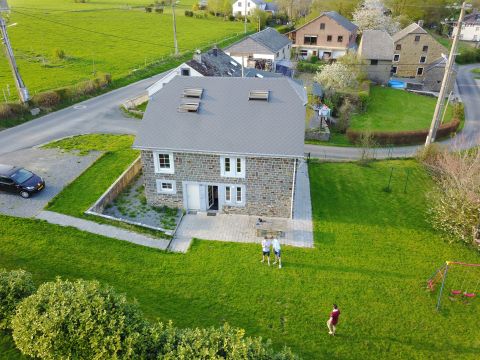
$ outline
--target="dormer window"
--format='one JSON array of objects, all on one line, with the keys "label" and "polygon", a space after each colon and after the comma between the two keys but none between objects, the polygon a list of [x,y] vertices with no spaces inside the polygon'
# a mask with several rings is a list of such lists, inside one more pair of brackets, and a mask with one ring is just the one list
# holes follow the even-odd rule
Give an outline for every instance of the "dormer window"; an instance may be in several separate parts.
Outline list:
[{"label": "dormer window", "polygon": [[249,100],[252,100],[269,101],[269,91],[267,90],[251,90],[249,93]]},{"label": "dormer window", "polygon": [[190,69],[188,68],[182,68],[181,71],[181,75],[184,76],[190,76]]}]

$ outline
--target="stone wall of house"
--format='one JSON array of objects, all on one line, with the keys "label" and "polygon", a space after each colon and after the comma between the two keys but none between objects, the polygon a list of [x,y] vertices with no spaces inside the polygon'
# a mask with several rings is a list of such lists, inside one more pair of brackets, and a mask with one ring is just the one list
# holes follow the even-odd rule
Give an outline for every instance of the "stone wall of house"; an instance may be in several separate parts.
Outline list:
[{"label": "stone wall of house", "polygon": [[[439,92],[441,87],[442,82],[445,70],[445,67],[441,66],[436,66],[425,72],[423,80],[423,89],[421,90],[428,91]],[[454,77],[450,82],[446,92],[448,93],[453,90],[453,86],[455,83],[455,73],[452,76]]]},{"label": "stone wall of house", "polygon": [[[293,159],[262,157],[245,157],[245,178],[221,177],[220,155],[184,153],[174,153],[174,174],[155,174],[153,154],[151,151],[142,151],[141,155],[145,182],[145,191],[148,202],[153,205],[183,208],[183,181],[214,184],[245,185],[245,206],[225,206],[219,210],[227,213],[290,218],[291,212],[291,201],[293,181],[294,163]],[[176,194],[157,194],[156,179],[176,180]]]},{"label": "stone wall of house", "polygon": [[[417,76],[417,68],[423,68],[425,70],[428,66],[440,57],[441,57],[442,53],[447,54],[448,52],[438,41],[429,34],[410,34],[394,43],[394,54],[399,54],[400,58],[398,62],[394,61],[392,65],[397,67],[397,73],[393,76],[404,77],[423,77],[421,76]],[[426,56],[426,63],[420,63],[421,56]],[[428,50],[424,53],[423,48],[424,46],[428,46]],[[415,41],[415,36],[420,36],[420,41]],[[397,49],[400,44],[401,50]]]},{"label": "stone wall of house", "polygon": [[365,70],[367,73],[369,80],[377,84],[386,85],[390,79],[391,75],[391,70],[392,64],[391,60],[385,61],[387,60],[378,60],[378,65],[373,65],[369,64],[371,60],[366,60],[367,64],[365,66]]}]

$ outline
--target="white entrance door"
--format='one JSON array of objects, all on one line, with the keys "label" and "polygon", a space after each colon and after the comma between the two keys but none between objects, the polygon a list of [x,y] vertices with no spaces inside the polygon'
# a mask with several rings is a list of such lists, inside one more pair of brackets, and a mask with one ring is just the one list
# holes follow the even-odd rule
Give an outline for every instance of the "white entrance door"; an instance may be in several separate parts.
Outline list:
[{"label": "white entrance door", "polygon": [[187,206],[188,210],[200,210],[201,208],[200,189],[200,185],[196,184],[187,184]]}]

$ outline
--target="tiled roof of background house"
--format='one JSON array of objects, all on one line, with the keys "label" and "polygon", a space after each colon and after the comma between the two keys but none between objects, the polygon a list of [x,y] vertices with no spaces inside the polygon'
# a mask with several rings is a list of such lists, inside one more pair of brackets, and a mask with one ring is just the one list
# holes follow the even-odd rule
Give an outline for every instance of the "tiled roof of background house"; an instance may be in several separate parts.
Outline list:
[{"label": "tiled roof of background house", "polygon": [[394,53],[394,43],[392,38],[387,32],[380,30],[364,30],[363,33],[358,52],[362,58],[366,59],[387,60],[392,60]]},{"label": "tiled roof of background house", "polygon": [[400,40],[406,36],[410,34],[428,34],[428,32],[426,31],[416,23],[413,23],[401,30],[392,36],[392,37],[395,43],[396,42]]},{"label": "tiled roof of background house", "polygon": [[334,20],[339,24],[345,28],[350,31],[354,31],[359,27],[353,23],[346,18],[335,11],[331,11],[322,13]]},{"label": "tiled roof of background house", "polygon": [[237,77],[241,76],[241,65],[232,58],[223,52],[221,49],[213,48],[206,52],[202,53],[196,53],[192,60],[187,61],[186,64],[205,76],[220,76],[224,77],[229,76]]},{"label": "tiled roof of background house", "polygon": [[[148,105],[134,144],[134,148],[170,151],[273,156],[282,157],[302,157],[304,153],[305,112],[304,101],[299,95],[300,87],[287,78],[270,78],[188,77],[177,76],[152,97]],[[202,88],[203,92],[198,112],[179,112],[178,108],[182,103],[199,101],[199,99],[181,97],[186,88]],[[269,90],[269,101],[249,100],[249,93],[256,90]]]},{"label": "tiled roof of background house", "polygon": [[263,45],[272,51],[276,52],[280,50],[287,45],[291,43],[291,40],[274,29],[269,27],[261,31],[251,35],[249,37],[259,43]]}]

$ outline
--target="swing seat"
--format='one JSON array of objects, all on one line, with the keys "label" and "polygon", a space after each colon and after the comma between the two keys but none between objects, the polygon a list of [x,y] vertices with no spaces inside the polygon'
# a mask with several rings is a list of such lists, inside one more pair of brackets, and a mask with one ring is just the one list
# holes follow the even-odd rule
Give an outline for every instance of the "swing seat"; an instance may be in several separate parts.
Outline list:
[{"label": "swing seat", "polygon": [[451,294],[454,295],[461,295],[463,292],[464,291],[458,290],[451,290]]},{"label": "swing seat", "polygon": [[477,295],[474,293],[466,293],[466,291],[463,295],[464,297],[469,298],[473,298]]}]

